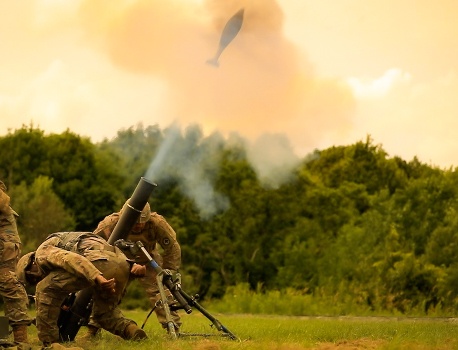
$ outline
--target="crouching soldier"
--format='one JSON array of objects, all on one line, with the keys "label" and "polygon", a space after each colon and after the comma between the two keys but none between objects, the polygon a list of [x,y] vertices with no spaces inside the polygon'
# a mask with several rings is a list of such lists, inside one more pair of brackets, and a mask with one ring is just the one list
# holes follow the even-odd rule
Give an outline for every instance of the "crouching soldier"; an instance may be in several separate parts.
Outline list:
[{"label": "crouching soldier", "polygon": [[[175,231],[167,222],[164,217],[155,212],[151,212],[150,204],[146,203],[136,223],[128,234],[126,239],[133,242],[140,241],[148,252],[163,269],[168,269],[173,273],[179,269],[181,264],[181,248]],[[126,252],[126,255],[130,258],[135,259],[135,263],[132,267],[131,276],[136,278],[154,306],[160,297],[159,290],[156,280],[156,272],[145,257],[139,257],[133,256]],[[128,204],[130,200],[127,200],[120,212],[114,213],[106,217],[99,224],[94,233],[108,240],[121,216],[124,209]],[[164,329],[167,329],[167,322],[164,307],[156,307],[155,312],[158,320]],[[177,334],[182,323],[180,316],[177,311],[173,310],[171,314]],[[98,331],[98,326],[91,317],[91,321],[88,327],[88,337],[90,338],[96,335]],[[174,300],[170,291],[166,289],[167,296],[170,300]],[[161,255],[159,252],[159,247],[162,251]]]},{"label": "crouching soldier", "polygon": [[126,318],[118,307],[129,279],[131,264],[123,252],[116,247],[110,245],[102,238],[92,233],[86,232],[62,232],[49,235],[36,251],[25,255],[20,259],[17,268],[18,277],[23,283],[36,286],[36,323],[39,340],[46,346],[60,342],[59,331],[57,323],[63,302],[69,294],[87,288],[93,288],[93,318],[106,330],[125,339],[138,340],[147,338],[145,332],[132,320]]}]

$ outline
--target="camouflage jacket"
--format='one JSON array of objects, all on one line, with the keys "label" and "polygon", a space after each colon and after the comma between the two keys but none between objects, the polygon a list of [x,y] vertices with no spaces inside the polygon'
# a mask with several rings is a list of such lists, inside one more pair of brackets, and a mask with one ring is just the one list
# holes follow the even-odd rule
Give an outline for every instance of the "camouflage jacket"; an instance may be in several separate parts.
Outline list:
[{"label": "camouflage jacket", "polygon": [[[55,235],[50,235],[48,239],[41,244],[36,251],[35,256],[36,262],[44,274],[46,274],[55,269],[60,268],[72,274],[85,278],[93,285],[95,285],[95,278],[102,273],[91,263],[91,261],[106,258],[103,252],[103,246],[108,245],[105,241],[101,242],[88,238],[82,238],[79,252],[67,250],[62,248],[62,237]],[[115,248],[110,246],[110,250]],[[100,248],[102,250],[96,250]]]},{"label": "camouflage jacket", "polygon": [[7,188],[1,180],[0,183],[0,239],[6,242],[21,243],[17,230],[16,223],[16,217],[19,215],[10,207],[10,197],[6,192]]},{"label": "camouflage jacket", "polygon": [[[130,231],[126,239],[133,242],[141,241],[148,252],[155,258],[158,253],[156,243],[164,250],[161,252],[162,262],[158,261],[164,269],[178,270],[181,264],[181,248],[177,240],[176,233],[163,217],[155,212],[152,212],[149,221],[146,222],[142,231],[138,232]],[[107,241],[120,217],[120,212],[105,217],[98,225],[94,233],[104,237]],[[145,259],[133,257],[126,252],[126,254],[130,259],[135,259],[137,263],[144,264],[149,262]]]},{"label": "camouflage jacket", "polygon": [[8,194],[6,192],[7,189],[5,185],[1,180],[0,183],[0,216],[6,217],[12,214],[18,216],[10,206],[10,198]]}]

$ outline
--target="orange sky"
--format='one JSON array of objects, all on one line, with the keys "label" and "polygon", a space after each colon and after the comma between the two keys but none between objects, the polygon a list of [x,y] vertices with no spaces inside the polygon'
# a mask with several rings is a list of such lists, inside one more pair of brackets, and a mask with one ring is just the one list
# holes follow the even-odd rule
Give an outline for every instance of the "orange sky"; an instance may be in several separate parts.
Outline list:
[{"label": "orange sky", "polygon": [[[458,3],[454,0],[236,0],[223,2],[219,0],[74,0],[31,0],[25,6],[16,1],[0,1],[0,136],[29,122],[49,132],[60,132],[68,128],[95,141],[115,136],[117,131],[137,124],[169,126],[175,120],[184,125],[197,122],[208,131],[237,132],[253,141],[265,134],[286,134],[297,155],[302,156],[313,150],[364,140],[368,134],[392,156],[398,155],[409,161],[415,155],[422,161],[443,167],[458,166],[458,48],[456,44]],[[204,63],[215,54],[224,23],[242,6],[245,10],[244,24],[238,35],[222,54],[219,69]]]}]

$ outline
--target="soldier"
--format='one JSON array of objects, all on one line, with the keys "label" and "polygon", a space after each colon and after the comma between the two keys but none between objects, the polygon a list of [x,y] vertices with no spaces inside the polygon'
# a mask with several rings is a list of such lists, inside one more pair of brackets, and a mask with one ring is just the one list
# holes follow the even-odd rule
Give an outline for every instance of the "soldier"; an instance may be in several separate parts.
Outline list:
[{"label": "soldier", "polygon": [[15,273],[15,269],[21,252],[22,244],[17,230],[16,221],[17,214],[10,206],[10,198],[6,192],[7,189],[4,183],[0,180],[0,293],[4,302],[5,315],[9,318],[9,322],[13,330],[14,341],[24,343],[28,342],[27,335],[27,326],[31,324],[33,320],[28,314],[28,297],[25,289],[18,279]]},{"label": "soldier", "polygon": [[132,320],[125,318],[118,306],[124,293],[130,275],[131,263],[120,249],[110,245],[101,237],[89,232],[62,232],[52,234],[39,246],[36,252],[28,253],[20,259],[17,268],[17,274],[24,283],[32,285],[36,284],[36,324],[40,341],[47,347],[60,341],[59,335],[58,320],[62,304],[69,294],[87,288],[93,288],[93,317],[104,329],[125,339],[138,340],[147,338],[146,333]]},{"label": "soldier", "polygon": [[[126,239],[133,242],[141,241],[148,252],[163,269],[169,270],[172,274],[179,269],[181,262],[181,248],[177,240],[175,231],[166,221],[163,216],[151,211],[150,206],[147,202],[137,222],[129,233]],[[145,257],[139,257],[145,260],[138,260],[138,257],[129,256],[129,252],[125,252],[127,256],[136,261],[131,270],[131,274],[135,276],[151,301],[153,306],[160,297],[159,290],[156,281],[156,273]],[[104,218],[99,224],[94,233],[103,237],[108,240],[122,213],[122,208],[121,211],[110,215]],[[163,328],[167,328],[166,316],[163,307],[155,307],[156,315]],[[171,315],[174,322],[177,333],[181,324],[180,317],[176,311],[171,311]],[[95,336],[98,331],[97,325],[91,322],[88,328],[88,337]],[[157,244],[163,249],[162,255],[159,254]],[[169,298],[172,298],[171,292],[166,289]],[[127,205],[129,200],[124,204],[123,208]]]}]

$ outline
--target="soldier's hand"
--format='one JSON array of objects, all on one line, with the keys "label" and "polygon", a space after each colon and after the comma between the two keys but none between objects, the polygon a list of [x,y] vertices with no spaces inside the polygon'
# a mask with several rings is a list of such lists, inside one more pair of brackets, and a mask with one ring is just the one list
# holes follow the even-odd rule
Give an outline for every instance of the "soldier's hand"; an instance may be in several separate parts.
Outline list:
[{"label": "soldier's hand", "polygon": [[115,293],[116,292],[115,288],[116,286],[115,279],[113,278],[108,280],[101,275],[98,275],[95,280],[97,285],[103,290],[111,293]]},{"label": "soldier's hand", "polygon": [[146,273],[146,267],[147,266],[134,263],[131,269],[131,273],[136,276],[144,276]]}]

